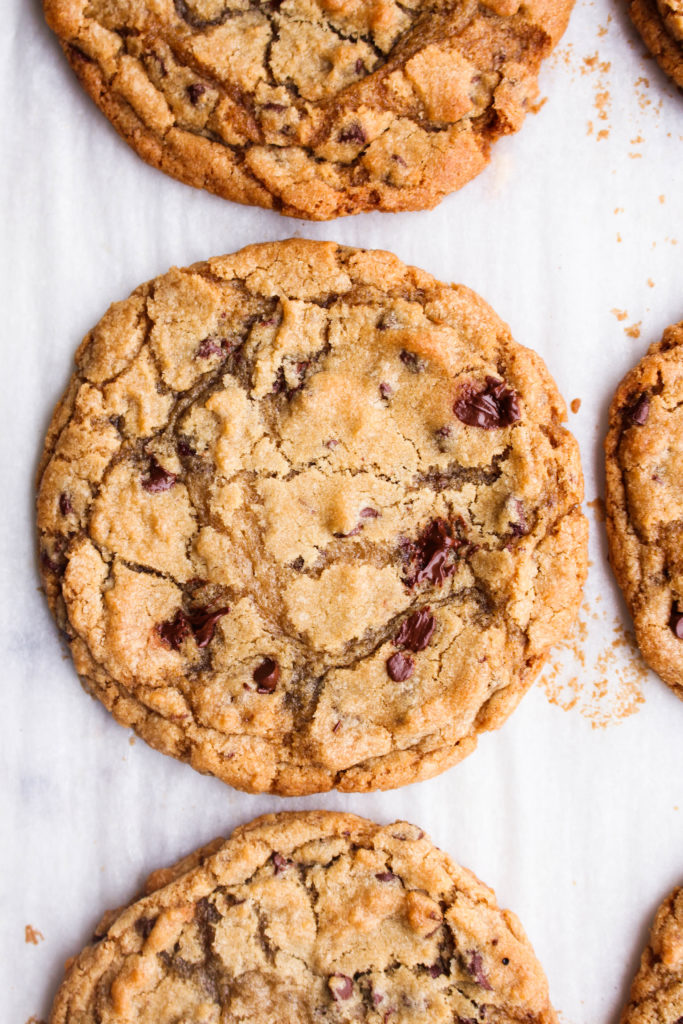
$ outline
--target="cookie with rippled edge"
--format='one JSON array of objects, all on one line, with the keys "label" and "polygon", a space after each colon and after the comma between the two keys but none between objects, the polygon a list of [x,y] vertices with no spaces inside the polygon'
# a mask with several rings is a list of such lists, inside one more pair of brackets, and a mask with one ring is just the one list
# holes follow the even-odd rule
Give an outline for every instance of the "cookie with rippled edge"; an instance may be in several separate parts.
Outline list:
[{"label": "cookie with rippled edge", "polygon": [[605,442],[606,462],[606,520],[610,560],[634,622],[637,643],[647,663],[683,700],[683,489],[683,322],[667,328],[661,341],[653,344],[639,364],[627,374],[618,388],[610,409],[609,431]]},{"label": "cookie with rippled edge", "polygon": [[678,1024],[683,1017],[683,889],[676,888],[658,910],[653,923],[647,946],[643,953],[638,971],[632,985],[629,1000],[622,1014],[620,1024]]},{"label": "cookie with rippled edge", "polygon": [[506,325],[470,289],[441,283],[390,254],[293,239],[254,247],[164,275],[113,306],[81,344],[71,384],[54,413],[40,470],[38,524],[44,589],[86,689],[151,745],[243,789],[293,795],[338,788],[351,791],[394,787],[435,775],[470,753],[480,732],[500,727],[534,679],[552,644],[566,637],[576,614],[586,567],[586,522],[581,512],[582,478],[577,444],[561,423],[566,409],[540,357],[514,342]]},{"label": "cookie with rippled edge", "polygon": [[628,6],[631,17],[643,40],[661,68],[679,87],[683,89],[683,0],[628,0]]},{"label": "cookie with rippled edge", "polygon": [[362,1020],[372,1024],[438,1024],[485,1020],[503,1024],[558,1024],[542,970],[515,914],[497,907],[494,893],[434,846],[421,830],[402,821],[383,827],[349,814],[306,812],[265,816],[236,830],[228,841],[218,840],[173,867],[151,875],[143,899],[105,916],[90,946],[67,966],[67,975],[55,1001],[49,1024],[234,1024],[247,1020],[256,1024],[334,1024]]},{"label": "cookie with rippled edge", "polygon": [[150,164],[185,182],[239,202],[278,210],[291,216],[321,220],[376,209],[392,211],[430,208],[478,174],[487,164],[492,142],[518,129],[538,97],[538,71],[566,27],[574,0],[458,0],[428,4],[415,0],[139,0],[44,0],[46,16],[80,81],[123,138]]}]

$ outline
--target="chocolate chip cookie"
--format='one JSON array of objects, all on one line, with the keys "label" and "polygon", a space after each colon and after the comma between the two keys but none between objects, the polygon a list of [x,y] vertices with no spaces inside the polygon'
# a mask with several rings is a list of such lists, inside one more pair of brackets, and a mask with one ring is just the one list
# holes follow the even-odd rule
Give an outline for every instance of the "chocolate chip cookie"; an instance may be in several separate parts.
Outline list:
[{"label": "chocolate chip cookie", "polygon": [[586,522],[580,510],[582,476],[576,442],[561,424],[565,407],[540,357],[512,341],[508,328],[478,296],[462,286],[448,286],[387,254],[293,239],[254,247],[159,277],[111,308],[78,349],[76,374],[52,418],[41,469],[38,503],[41,567],[47,597],[86,688],[150,744],[240,788],[289,794],[393,787],[434,775],[471,752],[481,731],[499,727],[531,684],[552,644],[566,635],[576,613],[586,566]]},{"label": "chocolate chip cookie", "polygon": [[628,0],[629,12],[634,23],[648,48],[666,74],[668,74],[678,86],[683,88],[683,0]]},{"label": "chocolate chip cookie", "polygon": [[144,898],[105,917],[91,944],[71,963],[54,1005],[49,1024],[240,1024],[306,1024],[363,1021],[373,1024],[444,1024],[485,1020],[508,1024],[522,1020],[531,1024],[556,1024],[544,974],[515,915],[497,906],[494,893],[435,847],[420,829],[401,821],[385,827],[348,814],[309,812],[266,816],[236,830],[228,841],[219,840],[169,869],[151,875]]},{"label": "chocolate chip cookie", "polygon": [[44,0],[46,15],[80,81],[119,132],[146,161],[185,182],[239,202],[276,209],[288,215],[322,220],[373,209],[394,211],[430,208],[476,175],[487,163],[491,144],[502,135],[516,131],[536,98],[539,69],[566,27],[574,0],[437,0],[433,2],[386,0]]},{"label": "chocolate chip cookie", "polygon": [[611,406],[609,431],[606,440],[606,521],[611,563],[634,621],[637,642],[646,661],[683,700],[683,488],[683,322],[667,328],[661,341],[652,345],[642,360],[621,382]]},{"label": "chocolate chip cookie", "polygon": [[621,1024],[677,1024],[683,1017],[683,890],[677,888],[659,908],[654,921],[647,946],[642,956],[640,966],[632,985],[629,1001],[621,1017]]}]

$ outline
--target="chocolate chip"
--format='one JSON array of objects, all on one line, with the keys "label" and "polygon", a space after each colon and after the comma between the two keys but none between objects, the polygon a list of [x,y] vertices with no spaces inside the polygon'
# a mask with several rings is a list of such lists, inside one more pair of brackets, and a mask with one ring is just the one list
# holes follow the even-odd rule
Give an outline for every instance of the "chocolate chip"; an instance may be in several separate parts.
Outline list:
[{"label": "chocolate chip", "polygon": [[186,91],[192,105],[196,106],[200,99],[206,91],[207,87],[201,83],[193,83],[188,85]]},{"label": "chocolate chip", "polygon": [[354,123],[342,129],[338,136],[338,141],[341,143],[347,143],[351,142],[363,144],[367,141],[366,135],[360,124]]},{"label": "chocolate chip", "polygon": [[399,652],[388,658],[386,664],[387,672],[390,678],[394,681],[404,681],[410,677],[414,670],[414,661],[409,657]]},{"label": "chocolate chip", "polygon": [[509,965],[510,961],[508,957],[503,957],[501,962],[502,962],[503,965]]},{"label": "chocolate chip", "polygon": [[375,874],[376,879],[382,882],[390,882],[398,878],[396,874],[389,870],[384,872],[380,872]]},{"label": "chocolate chip", "polygon": [[413,372],[417,373],[422,371],[423,367],[423,363],[417,354],[403,349],[400,353],[400,358],[404,365]]},{"label": "chocolate chip", "polygon": [[338,973],[334,973],[328,979],[328,986],[333,997],[337,1001],[347,1000],[353,995],[353,982],[348,976]]},{"label": "chocolate chip", "polygon": [[340,720],[335,723],[335,724],[332,729],[332,733],[337,733],[341,727],[342,724]]},{"label": "chocolate chip", "polygon": [[168,620],[156,626],[156,630],[162,641],[173,650],[179,650],[181,645],[190,632],[189,622],[180,608],[172,620]]},{"label": "chocolate chip", "polygon": [[157,920],[157,917],[144,917],[144,916],[137,919],[134,925],[135,929],[141,937],[145,940],[148,938]]},{"label": "chocolate chip", "polygon": [[303,570],[305,564],[303,556],[297,556],[291,564],[292,569],[299,572]]},{"label": "chocolate chip", "polygon": [[435,431],[436,436],[443,438],[451,436],[452,429],[450,425],[444,425]]},{"label": "chocolate chip", "polygon": [[528,524],[523,503],[517,499],[514,499],[514,502],[516,514],[516,521],[509,524],[513,536],[525,536],[529,531]]},{"label": "chocolate chip", "polygon": [[188,618],[189,623],[195,638],[198,648],[205,648],[210,643],[214,636],[216,624],[223,616],[229,612],[228,606],[212,611],[198,611],[191,614]]},{"label": "chocolate chip", "polygon": [[400,324],[399,318],[395,312],[390,310],[382,314],[377,324],[377,330],[384,330],[397,328]]},{"label": "chocolate chip", "polygon": [[174,618],[158,625],[155,629],[163,642],[172,649],[179,650],[183,641],[192,633],[199,648],[207,647],[213,638],[216,625],[220,618],[229,612],[228,606],[213,611],[199,610],[188,615],[180,608]]},{"label": "chocolate chip", "polygon": [[372,507],[366,507],[361,510],[359,514],[360,518],[376,518],[380,516],[380,513]]},{"label": "chocolate chip", "polygon": [[328,449],[332,450],[338,446],[340,442],[335,439],[330,439],[324,443]]},{"label": "chocolate chip", "polygon": [[407,162],[405,160],[401,155],[397,154],[392,154],[391,159],[398,163],[400,166],[405,167],[407,166]]},{"label": "chocolate chip", "polygon": [[275,852],[272,857],[275,875],[278,875],[284,872],[290,863],[290,862],[279,853]]},{"label": "chocolate chip", "polygon": [[73,512],[73,506],[69,497],[66,493],[61,493],[59,499],[59,509],[61,514],[65,516]]},{"label": "chocolate chip", "polygon": [[196,357],[201,358],[209,358],[214,355],[223,355],[227,354],[227,350],[228,344],[226,339],[220,339],[207,337],[199,345],[196,353]]},{"label": "chocolate chip", "polygon": [[360,74],[365,68],[363,60],[360,58],[358,58],[355,63],[355,70],[357,74]]},{"label": "chocolate chip", "polygon": [[473,950],[468,950],[466,954],[468,958],[466,962],[467,969],[472,976],[481,987],[486,990],[493,990],[490,982],[483,969],[483,961],[480,953]]},{"label": "chocolate chip", "polygon": [[150,464],[148,475],[142,479],[142,485],[144,489],[150,493],[160,493],[168,490],[176,483],[177,475],[167,471],[158,463],[154,456],[151,456]]},{"label": "chocolate chip", "polygon": [[458,419],[468,425],[488,429],[509,426],[521,419],[518,397],[517,393],[501,380],[487,375],[485,387],[480,388],[472,384],[467,384],[462,388],[460,396],[453,405],[453,410]]},{"label": "chocolate chip", "polygon": [[650,408],[650,400],[646,394],[642,394],[629,408],[628,412],[631,420],[634,424],[643,426],[646,423],[649,416]]},{"label": "chocolate chip", "polygon": [[455,571],[455,562],[449,559],[449,553],[457,551],[463,542],[454,535],[452,525],[440,517],[430,522],[416,542],[403,541],[404,553],[414,564],[413,575],[405,581],[411,586],[427,581],[440,586],[447,577]]},{"label": "chocolate chip", "polygon": [[683,639],[683,612],[680,611],[678,605],[674,604],[672,608],[669,622],[669,626],[671,630],[678,639]]},{"label": "chocolate chip", "polygon": [[[276,112],[285,112],[287,109],[286,105],[273,102],[268,102],[262,105],[262,109],[266,110],[270,110]],[[275,322],[274,320],[270,321],[261,321],[261,325],[269,325]]]},{"label": "chocolate chip", "polygon": [[432,978],[437,978],[445,973],[441,964],[435,963],[429,967],[428,972]]},{"label": "chocolate chip", "polygon": [[394,640],[397,645],[404,646],[416,653],[426,648],[433,634],[435,627],[435,619],[428,607],[415,612],[403,622]]},{"label": "chocolate chip", "polygon": [[387,383],[380,383],[379,388],[380,394],[383,399],[389,399],[393,394],[393,388]]},{"label": "chocolate chip", "polygon": [[277,662],[271,658],[267,658],[253,671],[253,678],[257,685],[257,692],[264,694],[270,694],[275,690],[280,676],[280,668]]},{"label": "chocolate chip", "polygon": [[190,457],[196,455],[196,451],[189,442],[183,439],[180,439],[177,444],[177,450],[179,454],[184,457]]}]

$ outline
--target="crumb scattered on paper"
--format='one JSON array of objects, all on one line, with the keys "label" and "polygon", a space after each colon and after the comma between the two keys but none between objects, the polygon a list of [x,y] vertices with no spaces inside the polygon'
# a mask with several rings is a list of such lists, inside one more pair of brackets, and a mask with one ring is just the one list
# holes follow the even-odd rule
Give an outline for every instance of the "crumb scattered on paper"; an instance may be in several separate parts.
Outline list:
[{"label": "crumb scattered on paper", "polygon": [[630,337],[636,339],[640,337],[641,331],[642,321],[638,321],[638,322],[624,328],[625,334]]},{"label": "crumb scattered on paper", "polygon": [[[577,711],[596,729],[618,724],[638,711],[644,702],[642,684],[649,672],[631,634],[615,616],[610,631],[612,637],[593,660],[588,657],[586,645],[589,621],[603,622],[605,616],[591,610],[590,605],[584,601],[571,636],[557,647],[540,678],[540,684],[549,702],[565,711]],[[603,624],[602,631],[608,632]]]},{"label": "crumb scattered on paper", "polygon": [[627,319],[628,315],[627,311],[614,308],[610,311],[616,318],[620,322]]},{"label": "crumb scattered on paper", "polygon": [[581,406],[581,398],[574,398],[570,404],[571,412],[577,414]]},{"label": "crumb scattered on paper", "polygon": [[40,931],[28,923],[25,927],[25,942],[28,944],[32,944],[37,946],[40,942],[44,940],[44,936]]}]

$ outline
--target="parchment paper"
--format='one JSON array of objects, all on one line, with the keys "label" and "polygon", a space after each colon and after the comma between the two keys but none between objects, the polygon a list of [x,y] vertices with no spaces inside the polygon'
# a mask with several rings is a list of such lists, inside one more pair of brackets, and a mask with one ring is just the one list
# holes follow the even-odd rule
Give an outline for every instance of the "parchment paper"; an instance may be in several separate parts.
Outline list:
[{"label": "parchment paper", "polygon": [[[147,873],[262,812],[295,807],[346,808],[384,822],[400,817],[417,822],[448,852],[496,889],[500,903],[517,911],[548,974],[552,996],[565,1024],[615,1023],[657,903],[683,875],[683,704],[637,659],[625,636],[630,623],[608,567],[598,499],[603,489],[601,448],[609,400],[619,379],[669,323],[682,319],[683,220],[683,98],[647,57],[619,2],[580,0],[566,35],[541,76],[546,103],[517,136],[498,143],[489,169],[431,213],[362,216],[317,225],[231,204],[173,181],[145,165],[118,137],[80,88],[42,19],[39,0],[3,0],[0,39],[1,338],[0,541],[2,700],[0,718],[0,1021],[15,1024],[46,1017],[66,958],[82,948],[102,912],[131,898]],[[543,354],[567,401],[582,400],[569,422],[581,445],[591,530],[591,569],[580,629],[500,732],[486,736],[470,759],[436,779],[389,793],[285,800],[243,795],[136,742],[82,691],[39,592],[34,553],[33,476],[51,410],[70,376],[75,346],[111,303],[165,269],[262,241],[296,235],[388,249],[444,279],[463,282],[480,292],[511,325],[515,338]],[[26,942],[26,925],[43,933]]]}]

